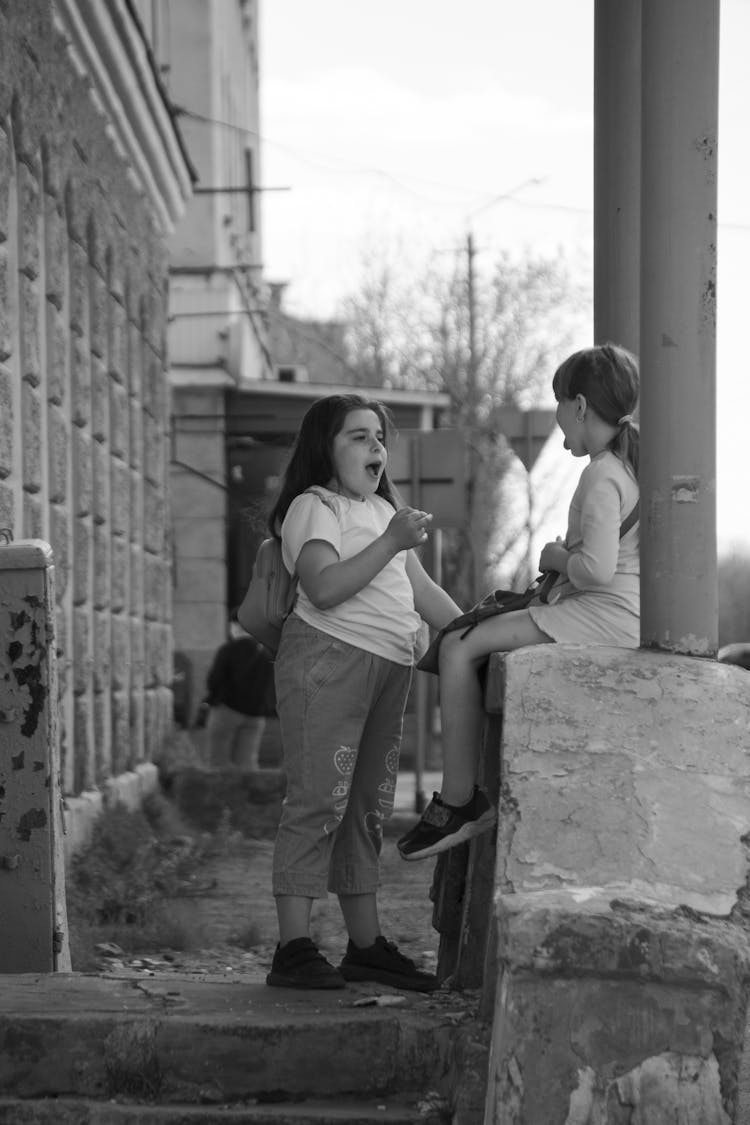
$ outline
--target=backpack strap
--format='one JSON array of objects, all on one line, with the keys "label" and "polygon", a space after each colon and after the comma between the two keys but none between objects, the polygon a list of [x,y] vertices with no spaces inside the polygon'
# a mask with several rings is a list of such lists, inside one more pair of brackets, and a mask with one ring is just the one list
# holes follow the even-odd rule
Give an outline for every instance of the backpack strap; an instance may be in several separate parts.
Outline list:
[{"label": "backpack strap", "polygon": [[619,536],[621,540],[627,532],[639,521],[639,499],[634,507],[622,523],[620,529]]}]

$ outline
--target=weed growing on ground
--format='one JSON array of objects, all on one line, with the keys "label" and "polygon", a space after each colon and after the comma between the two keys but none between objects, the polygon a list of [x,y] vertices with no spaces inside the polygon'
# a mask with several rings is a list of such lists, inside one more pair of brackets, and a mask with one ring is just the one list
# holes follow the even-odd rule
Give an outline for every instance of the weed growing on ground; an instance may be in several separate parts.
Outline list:
[{"label": "weed growing on ground", "polygon": [[188,913],[177,915],[164,904],[167,899],[195,892],[196,873],[209,852],[213,854],[225,843],[187,830],[173,805],[158,792],[145,797],[142,807],[132,811],[121,805],[114,806],[96,824],[90,844],[71,864],[67,882],[67,906],[73,968],[82,972],[97,968],[96,944],[114,943],[130,954],[157,948],[180,950],[195,948],[201,937]]}]

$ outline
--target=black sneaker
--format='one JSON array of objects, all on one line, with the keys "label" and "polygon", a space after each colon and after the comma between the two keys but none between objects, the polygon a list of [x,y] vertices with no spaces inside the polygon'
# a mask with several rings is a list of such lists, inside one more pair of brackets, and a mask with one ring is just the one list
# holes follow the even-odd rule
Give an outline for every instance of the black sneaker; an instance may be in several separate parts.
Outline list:
[{"label": "black sneaker", "polygon": [[266,978],[266,983],[270,986],[303,989],[340,989],[346,987],[346,982],[341,974],[319,951],[316,945],[306,936],[288,942],[283,948],[277,945],[274,955],[271,969]]},{"label": "black sneaker", "polygon": [[396,946],[380,935],[372,946],[362,949],[355,945],[349,940],[346,954],[340,965],[340,972],[346,981],[373,981],[406,990],[430,992],[438,988],[438,981],[436,976],[418,969],[412,960],[400,952]]},{"label": "black sneaker", "polygon": [[497,820],[497,812],[481,789],[475,787],[471,798],[464,806],[456,807],[444,803],[436,792],[415,826],[397,841],[397,846],[401,857],[406,860],[416,860],[430,857],[453,847],[489,830]]}]

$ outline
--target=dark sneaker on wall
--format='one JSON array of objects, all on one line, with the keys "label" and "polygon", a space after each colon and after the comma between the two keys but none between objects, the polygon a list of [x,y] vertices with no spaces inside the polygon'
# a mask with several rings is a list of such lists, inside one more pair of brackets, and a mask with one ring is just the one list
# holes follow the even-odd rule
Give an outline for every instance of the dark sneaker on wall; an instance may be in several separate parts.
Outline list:
[{"label": "dark sneaker on wall", "polygon": [[456,807],[444,803],[436,792],[426,808],[417,824],[398,840],[397,846],[401,857],[406,860],[417,860],[436,855],[487,831],[493,827],[497,818],[497,811],[481,789],[475,787],[472,797],[464,806]]},{"label": "dark sneaker on wall", "polygon": [[406,990],[430,992],[438,988],[438,981],[435,975],[418,969],[414,962],[398,950],[397,946],[380,935],[372,946],[361,949],[349,941],[346,954],[340,965],[341,974],[348,981],[372,981]]},{"label": "dark sneaker on wall", "polygon": [[266,982],[268,986],[304,989],[339,989],[347,987],[342,974],[320,953],[313,941],[305,936],[288,942],[283,948],[277,945],[271,969],[266,978]]}]

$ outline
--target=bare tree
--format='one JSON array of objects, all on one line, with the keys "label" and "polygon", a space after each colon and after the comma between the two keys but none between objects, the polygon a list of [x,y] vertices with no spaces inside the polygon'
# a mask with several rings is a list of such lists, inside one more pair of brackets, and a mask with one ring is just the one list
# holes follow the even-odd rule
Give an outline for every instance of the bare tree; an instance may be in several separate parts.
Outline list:
[{"label": "bare tree", "polygon": [[346,302],[348,359],[357,380],[374,386],[437,389],[450,395],[452,422],[465,436],[467,452],[464,524],[448,536],[444,561],[446,584],[460,604],[468,605],[493,584],[498,532],[508,516],[508,502],[501,485],[514,455],[503,433],[503,412],[510,407],[528,409],[548,400],[552,371],[583,331],[585,300],[582,286],[575,282],[564,256],[512,258],[507,252],[498,255],[487,272],[477,270],[472,239],[450,269],[436,256],[419,277],[404,276],[392,262],[370,258],[361,289]]}]

